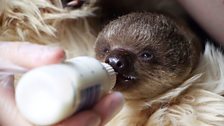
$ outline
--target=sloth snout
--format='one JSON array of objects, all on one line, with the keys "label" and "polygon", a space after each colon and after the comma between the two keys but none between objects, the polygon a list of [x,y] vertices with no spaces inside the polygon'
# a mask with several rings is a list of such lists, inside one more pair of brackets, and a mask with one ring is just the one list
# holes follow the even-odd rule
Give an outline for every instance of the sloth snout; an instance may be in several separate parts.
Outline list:
[{"label": "sloth snout", "polygon": [[127,74],[133,71],[134,65],[134,57],[132,53],[133,52],[127,51],[129,50],[120,49],[116,49],[114,50],[106,57],[105,62],[111,65],[118,74]]}]

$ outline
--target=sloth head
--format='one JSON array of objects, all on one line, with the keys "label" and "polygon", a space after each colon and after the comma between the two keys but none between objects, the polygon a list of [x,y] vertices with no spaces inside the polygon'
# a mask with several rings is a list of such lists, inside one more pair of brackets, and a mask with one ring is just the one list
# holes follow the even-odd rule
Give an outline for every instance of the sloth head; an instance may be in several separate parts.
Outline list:
[{"label": "sloth head", "polygon": [[123,93],[126,99],[139,99],[152,98],[162,94],[167,91],[178,86],[188,78],[197,65],[200,58],[201,49],[199,41],[196,40],[194,36],[189,33],[184,27],[177,23],[172,19],[161,14],[145,13],[132,13],[121,17],[109,23],[99,34],[95,46],[96,58],[111,65],[115,70],[118,73],[116,85],[114,89]]}]

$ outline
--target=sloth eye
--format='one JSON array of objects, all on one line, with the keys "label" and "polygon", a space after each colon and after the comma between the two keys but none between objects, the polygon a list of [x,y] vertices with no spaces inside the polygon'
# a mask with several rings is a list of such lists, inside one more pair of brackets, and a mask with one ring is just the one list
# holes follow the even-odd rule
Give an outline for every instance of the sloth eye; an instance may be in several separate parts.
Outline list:
[{"label": "sloth eye", "polygon": [[145,60],[143,61],[148,61],[152,60],[154,56],[151,52],[147,51],[145,52],[144,52],[140,55],[141,59]]},{"label": "sloth eye", "polygon": [[104,47],[100,49],[97,54],[100,58],[104,58],[110,51],[110,48],[108,47]]},{"label": "sloth eye", "polygon": [[104,53],[109,53],[110,49],[108,48],[103,48],[102,51]]}]

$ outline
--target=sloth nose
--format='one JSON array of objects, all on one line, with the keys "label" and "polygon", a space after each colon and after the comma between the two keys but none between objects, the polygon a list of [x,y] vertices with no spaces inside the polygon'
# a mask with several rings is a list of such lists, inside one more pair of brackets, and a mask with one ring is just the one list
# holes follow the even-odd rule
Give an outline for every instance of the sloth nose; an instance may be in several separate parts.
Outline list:
[{"label": "sloth nose", "polygon": [[121,72],[125,70],[126,69],[128,69],[126,68],[130,65],[129,64],[126,59],[118,57],[108,57],[105,62],[109,64],[114,68],[116,72]]},{"label": "sloth nose", "polygon": [[134,63],[132,53],[128,51],[124,50],[120,50],[119,49],[112,51],[106,58],[105,62],[109,64],[113,67],[115,71],[121,74],[125,74],[131,71],[133,68]]}]

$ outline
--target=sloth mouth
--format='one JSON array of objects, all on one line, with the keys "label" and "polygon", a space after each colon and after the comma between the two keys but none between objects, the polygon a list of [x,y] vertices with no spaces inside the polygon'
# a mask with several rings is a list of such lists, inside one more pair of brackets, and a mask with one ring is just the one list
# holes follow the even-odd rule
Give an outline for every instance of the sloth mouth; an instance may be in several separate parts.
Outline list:
[{"label": "sloth mouth", "polygon": [[[120,78],[124,80],[125,81],[133,81],[137,79],[135,76],[131,75],[121,75]],[[119,73],[118,76],[119,77]]]},{"label": "sloth mouth", "polygon": [[130,88],[130,86],[134,84],[136,82],[137,78],[135,75],[132,75],[120,74],[118,72],[117,77],[116,84],[114,88],[116,90],[123,90],[129,88]]}]

